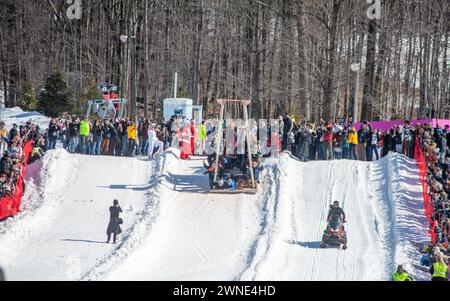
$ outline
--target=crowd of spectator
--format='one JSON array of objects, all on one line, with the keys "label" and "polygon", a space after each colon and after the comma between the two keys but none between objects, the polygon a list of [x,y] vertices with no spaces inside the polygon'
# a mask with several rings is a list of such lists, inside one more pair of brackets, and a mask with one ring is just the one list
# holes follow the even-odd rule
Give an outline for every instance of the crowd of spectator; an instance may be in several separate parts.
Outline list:
[{"label": "crowd of spectator", "polygon": [[373,128],[369,122],[363,122],[359,130],[355,126],[352,122],[347,123],[343,122],[327,122],[322,121],[317,124],[307,121],[296,123],[294,118],[285,113],[285,116],[279,118],[282,138],[282,151],[289,150],[294,156],[303,161],[318,160],[333,160],[346,159],[366,161],[371,161],[378,160],[386,155],[390,152],[399,152],[413,159],[414,153],[415,137],[414,135],[415,129],[411,126],[409,121],[405,121],[401,126],[394,126],[388,130],[383,131],[379,129]]},{"label": "crowd of spectator", "polygon": [[24,147],[29,141],[33,141],[33,149],[29,159],[29,163],[41,157],[46,146],[46,141],[44,135],[42,134],[38,125],[34,124],[30,121],[23,125],[19,126],[16,124],[8,131],[4,122],[0,122],[0,157],[0,197],[13,196],[15,192],[17,182],[22,173],[22,169],[25,163],[25,158]]},{"label": "crowd of spectator", "polygon": [[420,144],[422,147],[427,172],[425,177],[425,181],[428,187],[428,194],[430,198],[431,206],[432,210],[431,214],[432,226],[436,240],[435,245],[421,246],[421,250],[424,255],[422,259],[422,265],[429,266],[434,270],[433,264],[438,260],[443,261],[447,266],[450,253],[449,243],[450,235],[450,211],[449,207],[450,201],[450,150],[447,142],[450,138],[450,131],[449,126],[445,126],[444,129],[440,128],[435,129],[430,124],[419,127],[418,135],[420,138]]},{"label": "crowd of spectator", "polygon": [[133,120],[128,118],[109,120],[96,120],[85,117],[81,118],[76,116],[69,116],[59,119],[52,119],[46,133],[48,137],[48,149],[55,149],[58,140],[60,141],[63,147],[71,153],[91,155],[119,156],[126,157],[145,155],[152,157],[155,153],[163,151],[167,137],[167,126],[164,124],[159,124],[143,118],[139,119],[137,123]]}]

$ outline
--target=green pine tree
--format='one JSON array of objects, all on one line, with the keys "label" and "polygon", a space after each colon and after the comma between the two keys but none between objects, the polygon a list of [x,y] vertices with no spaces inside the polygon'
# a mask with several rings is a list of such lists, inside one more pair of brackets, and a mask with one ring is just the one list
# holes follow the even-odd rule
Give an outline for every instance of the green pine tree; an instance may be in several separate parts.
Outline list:
[{"label": "green pine tree", "polygon": [[19,99],[19,106],[25,111],[35,111],[37,108],[38,104],[36,94],[34,89],[30,82],[26,82],[23,87],[23,93]]},{"label": "green pine tree", "polygon": [[72,92],[60,71],[54,71],[47,79],[43,91],[40,93],[38,106],[40,110],[44,112],[47,116],[55,117],[59,116],[62,112],[72,112],[75,106],[75,104],[72,98]]}]

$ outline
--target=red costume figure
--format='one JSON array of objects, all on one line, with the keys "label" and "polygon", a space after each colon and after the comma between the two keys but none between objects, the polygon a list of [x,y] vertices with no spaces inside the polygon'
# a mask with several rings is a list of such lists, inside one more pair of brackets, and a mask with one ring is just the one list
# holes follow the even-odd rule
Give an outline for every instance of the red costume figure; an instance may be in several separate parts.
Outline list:
[{"label": "red costume figure", "polygon": [[178,131],[177,135],[179,136],[180,142],[180,147],[181,153],[180,158],[183,160],[188,160],[193,153],[192,152],[190,136],[190,128],[188,127],[183,127],[182,129]]},{"label": "red costume figure", "polygon": [[191,144],[191,154],[194,155],[195,153],[196,136],[196,132],[195,121],[193,120],[191,120],[190,130],[191,134],[190,142]]}]

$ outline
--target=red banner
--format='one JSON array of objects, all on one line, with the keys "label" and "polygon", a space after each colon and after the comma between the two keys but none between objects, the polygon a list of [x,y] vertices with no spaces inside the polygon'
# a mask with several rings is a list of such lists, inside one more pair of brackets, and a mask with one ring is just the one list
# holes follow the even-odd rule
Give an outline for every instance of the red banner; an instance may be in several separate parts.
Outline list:
[{"label": "red banner", "polygon": [[24,151],[25,158],[22,169],[22,172],[17,181],[15,189],[13,196],[7,196],[0,198],[0,220],[14,215],[20,212],[20,206],[21,202],[24,192],[24,176],[28,167],[28,160],[32,151],[33,147],[33,141],[29,141],[25,146],[23,151]]},{"label": "red banner", "polygon": [[435,227],[436,223],[434,220],[434,209],[430,199],[430,195],[428,193],[428,185],[425,179],[427,172],[427,167],[421,145],[417,136],[416,141],[414,154],[414,158],[419,169],[420,181],[422,185],[423,191],[423,196],[425,212],[427,219],[429,223],[430,227],[429,233],[431,237],[432,244],[436,244],[436,238]]}]

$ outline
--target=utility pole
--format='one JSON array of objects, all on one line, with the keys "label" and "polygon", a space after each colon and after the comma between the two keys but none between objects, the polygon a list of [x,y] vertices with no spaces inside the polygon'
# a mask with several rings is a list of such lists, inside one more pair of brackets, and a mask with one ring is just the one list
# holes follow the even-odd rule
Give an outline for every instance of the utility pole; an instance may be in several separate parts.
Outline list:
[{"label": "utility pole", "polygon": [[358,122],[358,102],[359,90],[360,74],[359,69],[360,71],[360,65],[356,63],[353,63],[350,68],[352,72],[356,73],[355,78],[356,76],[355,83],[355,88],[353,104],[353,122]]}]

